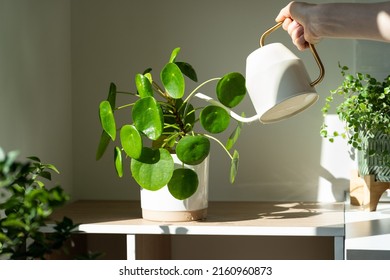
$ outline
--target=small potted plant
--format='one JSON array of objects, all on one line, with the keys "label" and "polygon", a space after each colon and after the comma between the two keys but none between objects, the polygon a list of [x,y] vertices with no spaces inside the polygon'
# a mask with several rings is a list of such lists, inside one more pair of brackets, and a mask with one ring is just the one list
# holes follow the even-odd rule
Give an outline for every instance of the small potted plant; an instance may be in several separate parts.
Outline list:
[{"label": "small potted plant", "polygon": [[[175,218],[170,213],[161,219],[175,220],[180,219],[200,219],[205,217],[207,207],[207,179],[208,161],[210,150],[210,140],[215,141],[225,150],[228,157],[231,161],[230,179],[233,183],[237,172],[239,155],[237,151],[231,151],[240,133],[241,126],[239,122],[225,144],[214,135],[224,132],[230,125],[231,117],[225,108],[232,108],[239,104],[246,94],[245,79],[240,73],[235,72],[227,74],[221,78],[213,78],[202,83],[186,95],[185,76],[197,83],[197,73],[189,63],[177,61],[177,56],[181,48],[177,48],[172,51],[169,61],[160,72],[160,82],[154,78],[151,67],[135,76],[135,90],[131,92],[117,90],[116,85],[111,82],[107,99],[102,101],[99,106],[99,113],[101,125],[103,129],[98,148],[96,158],[101,158],[110,141],[120,142],[114,148],[114,159],[116,171],[119,177],[123,176],[124,157],[130,158],[130,169],[133,177],[141,188],[141,204],[144,218],[151,219],[160,219],[152,216],[157,212],[180,212],[182,217]],[[193,104],[193,98],[202,86],[211,82],[216,82],[216,94],[222,106],[213,104],[197,109]],[[120,126],[115,112],[123,109],[131,109],[131,115],[125,123]],[[116,105],[116,94],[129,94],[129,103],[120,106]],[[194,205],[189,199],[199,200],[200,196],[206,200],[199,207]],[[154,200],[150,203],[145,202],[144,195],[154,196]],[[171,209],[175,203],[183,207],[178,211]],[[157,204],[163,204],[162,211],[158,210]],[[199,169],[205,171],[206,175],[200,175]],[[119,129],[119,137],[116,136]]]},{"label": "small potted plant", "polygon": [[322,124],[321,135],[333,142],[335,137],[342,137],[347,139],[350,146],[357,150],[359,176],[371,175],[375,175],[375,180],[378,181],[390,182],[390,76],[388,76],[381,82],[368,74],[357,73],[354,75],[347,73],[348,67],[339,65],[344,80],[341,85],[335,90],[331,91],[322,110],[325,117],[328,113],[333,102],[341,97],[341,104],[337,105],[336,112],[340,119],[345,122],[345,127],[343,131],[330,131],[326,123]]}]

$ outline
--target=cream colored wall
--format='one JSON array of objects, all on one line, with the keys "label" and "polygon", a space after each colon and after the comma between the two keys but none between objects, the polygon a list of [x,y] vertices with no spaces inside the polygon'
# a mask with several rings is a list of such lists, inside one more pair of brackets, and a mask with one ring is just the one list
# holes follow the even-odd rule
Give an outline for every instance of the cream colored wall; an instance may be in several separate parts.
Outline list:
[{"label": "cream colored wall", "polygon": [[[189,62],[196,68],[201,81],[232,71],[245,72],[245,60],[248,54],[257,48],[260,35],[269,27],[273,26],[276,13],[289,1],[271,1],[246,0],[186,1],[179,0],[161,1],[94,1],[82,0],[72,2],[72,70],[73,92],[73,144],[75,197],[82,198],[138,199],[139,195],[138,188],[127,173],[125,179],[118,179],[113,168],[111,151],[99,162],[95,162],[95,153],[100,132],[97,110],[100,101],[106,97],[109,83],[114,81],[121,90],[134,90],[133,80],[134,74],[150,67],[155,68],[155,76],[168,59],[172,48],[182,47],[180,58]],[[337,67],[338,61],[351,65],[354,47],[352,40],[325,40],[317,47],[326,69],[325,80],[316,88],[322,97],[317,104],[302,114],[287,121],[271,125],[250,124],[245,125],[237,147],[240,153],[240,169],[235,185],[228,183],[229,161],[224,152],[218,147],[212,151],[210,175],[210,200],[341,200],[347,185],[349,170],[347,165],[331,169],[340,160],[337,145],[332,145],[322,152],[324,146],[318,132],[323,118],[320,109],[329,90],[335,88],[340,79]],[[314,79],[318,74],[318,69],[309,51],[303,53],[296,51],[287,34],[279,29],[266,39],[266,43],[280,41],[295,51],[303,59]],[[240,109],[251,115],[254,111],[248,97]],[[321,157],[322,153],[334,155],[322,163]],[[188,83],[187,89],[194,88],[194,83]]]},{"label": "cream colored wall", "polygon": [[[0,62],[0,128],[0,145],[8,150],[20,149],[23,156],[34,154],[57,165],[61,171],[60,183],[71,192],[74,199],[135,199],[139,197],[138,189],[127,173],[126,179],[117,179],[112,164],[112,157],[109,153],[99,162],[95,162],[95,152],[100,132],[97,110],[99,102],[106,96],[109,84],[112,80],[122,89],[133,89],[133,74],[150,66],[157,71],[167,60],[172,49],[178,46],[182,48],[180,58],[193,64],[201,81],[231,71],[245,72],[245,57],[258,47],[258,40],[263,31],[274,24],[275,14],[289,1],[231,0],[195,1],[173,0],[165,1],[93,0],[33,0],[0,0]],[[228,184],[228,162],[224,153],[216,146],[211,159],[210,200],[309,200],[330,201],[343,199],[343,192],[348,186],[349,172],[353,165],[342,141],[331,145],[319,137],[319,130],[322,120],[320,109],[329,90],[335,88],[341,79],[337,67],[338,62],[360,69],[364,66],[385,73],[389,68],[385,59],[366,59],[388,53],[390,46],[385,44],[325,39],[317,47],[326,69],[325,80],[316,88],[322,97],[316,105],[300,115],[284,122],[272,125],[245,125],[237,147],[241,156],[239,175],[234,185]],[[280,41],[293,50],[303,59],[313,77],[317,76],[317,68],[309,52],[297,52],[284,31],[276,31],[266,42]],[[181,238],[173,244],[176,256],[183,256]],[[249,115],[254,112],[248,97],[241,108]],[[213,244],[211,240],[202,240],[202,244]],[[189,83],[187,88],[194,88],[194,84]]]},{"label": "cream colored wall", "polygon": [[72,140],[71,71],[70,28],[70,2],[66,0],[53,1],[49,0],[0,0],[0,145],[5,151],[20,150],[20,160],[25,160],[26,156],[37,155],[43,162],[55,164],[62,174],[53,178],[53,183],[59,183],[70,193],[72,189]]}]

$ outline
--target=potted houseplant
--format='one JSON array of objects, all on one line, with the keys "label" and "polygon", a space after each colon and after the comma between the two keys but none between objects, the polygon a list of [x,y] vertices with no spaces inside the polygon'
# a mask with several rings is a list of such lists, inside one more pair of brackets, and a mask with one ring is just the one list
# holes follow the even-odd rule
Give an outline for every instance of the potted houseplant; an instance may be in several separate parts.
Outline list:
[{"label": "potted houseplant", "polygon": [[73,224],[71,219],[64,217],[62,221],[56,222],[52,233],[46,234],[41,231],[42,227],[47,226],[47,220],[55,209],[65,204],[68,199],[68,196],[59,185],[50,188],[46,187],[45,181],[51,180],[51,172],[59,172],[53,164],[44,164],[36,157],[30,157],[30,161],[26,162],[20,162],[16,160],[17,152],[9,152],[6,155],[0,147],[0,194],[2,199],[0,202],[0,258],[19,259],[45,259],[65,248],[66,242],[70,240],[71,234],[77,226]]},{"label": "potted houseplant", "polygon": [[[130,158],[130,169],[133,177],[141,188],[141,202],[144,218],[162,220],[200,219],[205,217],[207,207],[207,166],[210,150],[210,140],[215,141],[226,151],[228,157],[231,161],[230,182],[234,181],[237,171],[239,155],[237,150],[230,152],[240,133],[241,123],[238,124],[225,144],[215,136],[229,128],[231,118],[225,108],[232,108],[239,104],[246,94],[245,79],[241,74],[235,72],[227,74],[221,78],[210,79],[202,83],[191,92],[186,95],[185,76],[197,83],[197,73],[189,63],[177,61],[180,48],[175,48],[172,52],[169,60],[160,73],[160,82],[153,76],[151,67],[135,76],[135,90],[131,92],[118,91],[114,83],[110,84],[108,97],[100,103],[99,108],[100,122],[103,129],[97,151],[96,159],[101,158],[111,140],[119,142],[114,148],[115,154],[114,160],[117,173],[119,177],[123,176],[124,157]],[[201,87],[210,82],[216,82],[216,94],[222,106],[210,105],[197,109],[193,104],[193,98]],[[131,117],[119,127],[115,112],[124,109],[131,109]],[[116,106],[116,96],[119,92],[130,95],[129,103],[120,106]],[[149,210],[147,204],[155,207],[158,203],[165,204],[161,210],[169,209],[169,211],[159,211],[155,208]],[[195,206],[191,208],[192,200],[206,199],[199,207]],[[145,202],[143,195],[154,196],[154,200],[150,203]],[[179,212],[169,208],[176,203],[183,207]],[[156,211],[168,215],[160,218],[154,216]],[[203,170],[206,174],[202,174],[195,170]],[[172,212],[180,215],[175,217],[171,215]],[[119,129],[119,137],[116,136]]]},{"label": "potted houseplant", "polygon": [[347,139],[349,145],[357,151],[359,176],[375,175],[375,181],[390,182],[390,76],[387,76],[383,81],[379,81],[375,78],[368,74],[356,73],[354,75],[347,73],[348,67],[338,64],[344,79],[342,83],[337,89],[330,92],[322,109],[324,116],[327,115],[333,102],[341,97],[341,103],[337,106],[336,111],[340,119],[346,123],[343,131],[330,131],[326,123],[324,122],[321,129],[321,135],[333,142],[335,137],[342,137]]}]

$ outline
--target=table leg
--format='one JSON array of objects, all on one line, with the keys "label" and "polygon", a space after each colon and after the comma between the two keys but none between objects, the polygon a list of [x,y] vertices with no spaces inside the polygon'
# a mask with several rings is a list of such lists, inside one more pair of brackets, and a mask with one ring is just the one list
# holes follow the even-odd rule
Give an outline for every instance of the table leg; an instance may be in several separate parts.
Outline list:
[{"label": "table leg", "polygon": [[343,236],[335,236],[334,239],[334,256],[335,260],[344,260],[344,245],[345,241]]},{"label": "table leg", "polygon": [[135,234],[129,234],[127,235],[126,236],[126,244],[127,260],[136,260],[136,238]]}]

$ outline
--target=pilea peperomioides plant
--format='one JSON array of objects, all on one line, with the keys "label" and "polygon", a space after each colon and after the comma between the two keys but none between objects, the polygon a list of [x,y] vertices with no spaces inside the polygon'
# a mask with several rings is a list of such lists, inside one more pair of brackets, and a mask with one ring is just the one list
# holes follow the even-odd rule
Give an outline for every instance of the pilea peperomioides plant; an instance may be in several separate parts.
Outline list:
[{"label": "pilea peperomioides plant", "polygon": [[[115,147],[115,165],[118,176],[123,177],[123,154],[131,159],[130,168],[132,175],[138,184],[144,189],[154,191],[167,185],[171,194],[178,199],[185,199],[194,194],[198,187],[198,178],[196,172],[183,166],[201,164],[208,157],[210,150],[210,140],[214,140],[223,147],[231,161],[230,182],[234,182],[238,167],[239,154],[237,150],[231,151],[240,134],[241,126],[239,122],[225,144],[211,134],[218,134],[224,131],[229,127],[231,118],[228,112],[222,107],[232,108],[238,105],[246,95],[245,78],[239,73],[235,72],[229,73],[221,78],[215,78],[205,81],[185,97],[185,76],[197,83],[197,75],[193,67],[185,62],[175,61],[181,48],[176,48],[172,52],[169,62],[163,67],[160,73],[161,86],[153,77],[150,68],[135,76],[136,93],[118,91],[115,84],[111,83],[107,99],[101,102],[99,108],[100,123],[103,129],[98,148],[96,158],[100,160],[110,141],[116,141],[118,129],[120,145]],[[219,101],[223,106],[211,105],[197,109],[191,104],[192,99],[201,87],[210,82],[216,82],[216,94]],[[115,111],[131,108],[131,117],[128,122],[119,128],[114,113]],[[129,94],[132,99],[130,103],[116,107],[116,97],[118,93]],[[183,164],[182,168],[175,169],[172,156],[174,152]]]}]

